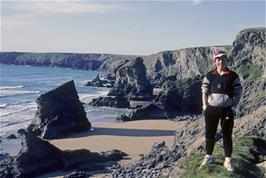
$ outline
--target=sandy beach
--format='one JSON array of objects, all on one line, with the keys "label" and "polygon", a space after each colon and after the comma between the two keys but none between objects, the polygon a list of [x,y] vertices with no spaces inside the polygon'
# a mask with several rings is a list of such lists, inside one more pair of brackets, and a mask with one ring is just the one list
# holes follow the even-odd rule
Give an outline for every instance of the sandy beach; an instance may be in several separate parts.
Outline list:
[{"label": "sandy beach", "polygon": [[51,140],[50,143],[63,150],[87,149],[93,152],[108,151],[108,150],[117,149],[122,151],[128,154],[128,159],[120,161],[120,164],[126,164],[131,163],[139,159],[141,154],[147,154],[151,149],[152,145],[156,142],[160,142],[165,141],[167,146],[171,147],[174,142],[174,134],[177,129],[182,128],[185,122],[176,122],[168,120],[143,120],[139,121],[136,121],[117,123],[95,126],[93,126],[93,130],[90,132],[86,132],[79,134],[75,134],[68,138],[62,139]]}]

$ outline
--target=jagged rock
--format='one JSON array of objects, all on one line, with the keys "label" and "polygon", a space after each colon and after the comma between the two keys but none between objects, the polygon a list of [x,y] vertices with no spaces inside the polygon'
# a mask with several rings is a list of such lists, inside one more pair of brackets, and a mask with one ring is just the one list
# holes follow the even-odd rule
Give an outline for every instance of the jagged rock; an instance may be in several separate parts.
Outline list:
[{"label": "jagged rock", "polygon": [[239,105],[239,112],[238,116],[243,116],[251,113],[260,107],[266,105],[266,61],[265,63],[266,55],[266,28],[254,28],[250,29],[247,29],[240,31],[233,42],[233,45],[228,55],[229,56],[229,60],[233,63],[233,67],[238,73],[242,79],[242,83],[244,91],[241,99]]},{"label": "jagged rock", "polygon": [[23,130],[25,131],[20,131],[23,137],[22,138],[22,147],[20,151],[13,161],[13,165],[15,174],[18,177],[32,177],[45,173],[54,171],[63,167],[63,163],[61,159],[61,150],[57,148],[48,142],[43,140],[40,138],[36,136],[32,132]]},{"label": "jagged rock", "polygon": [[128,98],[122,97],[98,97],[100,98],[96,98],[92,99],[92,100],[89,104],[89,105],[96,106],[105,106],[119,108],[129,108],[130,106],[130,104],[128,100],[126,99]]},{"label": "jagged rock", "polygon": [[35,135],[31,130],[26,130],[22,129],[19,131],[22,136],[22,147],[18,155],[11,157],[7,156],[4,160],[0,161],[0,176],[4,178],[7,177],[16,177],[20,178],[33,177],[46,173],[55,171],[59,169],[63,169],[68,171],[71,170],[84,167],[88,169],[93,170],[103,169],[106,167],[104,165],[108,163],[110,165],[115,164],[115,162],[121,160],[125,156],[127,156],[127,154],[118,150],[114,150],[105,152],[98,153],[83,149],[79,150],[69,151],[63,151],[54,146],[48,142]]},{"label": "jagged rock", "polygon": [[172,165],[173,166],[176,160],[180,158],[179,154],[169,150],[169,149],[166,145],[165,147],[165,142],[161,142],[163,143],[155,143],[152,148],[150,153],[144,156],[138,161],[132,164],[124,166],[116,165],[112,174],[112,177],[116,178],[117,177],[155,177],[166,176],[167,172],[168,174]]},{"label": "jagged rock", "polygon": [[[130,114],[128,118],[130,120],[147,119],[159,119],[168,118],[167,113],[166,114],[165,110],[154,104],[149,104],[149,105],[144,107],[133,110]],[[124,119],[126,119],[125,117]]]},{"label": "jagged rock", "polygon": [[18,137],[16,135],[12,134],[7,137],[5,138],[10,139],[16,139]]},{"label": "jagged rock", "polygon": [[[93,176],[94,175],[86,171],[76,171],[74,172],[69,174],[63,177],[64,178],[80,178]],[[94,170],[96,169],[91,169]]]},{"label": "jagged rock", "polygon": [[236,139],[237,138],[244,136],[257,136],[266,139],[266,106],[262,106],[250,114],[247,115],[243,117],[239,118],[235,120],[235,127],[233,131],[233,135]]},{"label": "jagged rock", "polygon": [[266,28],[262,27],[264,28],[252,28],[243,30],[238,33],[234,41],[233,40],[233,45],[230,51],[229,52],[229,58],[234,64],[234,68],[238,68],[244,65],[256,64],[259,65],[262,70],[264,74],[265,77],[266,75],[265,69],[266,65],[265,62],[266,50],[265,52],[266,45],[265,40],[266,42]]},{"label": "jagged rock", "polygon": [[98,74],[94,80],[93,78],[93,80],[86,83],[85,86],[101,87],[107,87],[109,88],[114,86],[114,80],[100,79],[99,74]]},{"label": "jagged rock", "polygon": [[200,113],[201,111],[201,79],[198,75],[198,77],[182,79],[183,80],[171,81],[166,81],[164,84],[162,88],[162,92],[153,100],[153,103],[155,103],[162,108],[169,114],[167,115],[176,115],[186,113]]},{"label": "jagged rock", "polygon": [[213,52],[218,48],[228,52],[231,46],[218,46],[202,47],[188,48],[170,51],[165,51],[154,54],[149,56],[145,59],[144,63],[147,69],[147,76],[152,82],[154,86],[160,86],[164,83],[161,82],[166,78],[170,76],[174,76],[178,79],[188,78],[200,75],[201,76],[206,74],[214,65],[212,60]]},{"label": "jagged rock", "polygon": [[119,116],[116,118],[116,120],[121,121],[130,121],[130,119],[128,115],[127,114],[123,114]]},{"label": "jagged rock", "polygon": [[108,96],[124,96],[131,99],[149,99],[153,97],[152,93],[153,89],[149,81],[146,77],[146,69],[143,63],[143,59],[139,57],[135,58],[135,59],[128,62],[117,70],[116,75],[116,79],[115,83],[114,88],[110,90]]},{"label": "jagged rock", "polygon": [[3,178],[13,178],[15,174],[14,168],[13,165],[13,160],[15,160],[11,157],[5,157],[5,159],[1,160],[0,163],[0,177]]},{"label": "jagged rock", "polygon": [[9,157],[10,157],[9,153],[7,153],[1,152],[0,155],[0,161],[5,159]]},{"label": "jagged rock", "polygon": [[115,150],[104,152],[99,153],[95,152],[90,152],[89,150],[83,149],[79,149],[81,150],[68,151],[64,151],[62,155],[62,160],[64,164],[64,170],[72,170],[76,168],[79,168],[84,166],[88,166],[88,164],[91,168],[94,166],[96,170],[97,166],[97,163],[105,163],[111,161],[118,161],[122,159],[123,159],[124,156],[127,156],[127,154],[118,150]]},{"label": "jagged rock", "polygon": [[34,119],[32,123],[29,127],[37,134],[42,136],[42,138],[50,139],[57,138],[61,138],[72,133],[79,132],[91,129],[91,125],[86,116],[86,114],[77,94],[77,92],[75,88],[74,81],[72,80],[42,95],[37,99],[38,109],[35,115]]}]

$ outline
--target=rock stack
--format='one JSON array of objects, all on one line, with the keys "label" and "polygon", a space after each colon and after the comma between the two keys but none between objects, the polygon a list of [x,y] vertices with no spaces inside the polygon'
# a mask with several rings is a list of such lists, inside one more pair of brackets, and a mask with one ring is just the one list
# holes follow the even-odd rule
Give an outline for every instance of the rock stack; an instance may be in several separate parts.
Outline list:
[{"label": "rock stack", "polygon": [[29,127],[38,135],[41,135],[42,138],[49,139],[60,138],[73,133],[83,131],[90,130],[91,124],[86,117],[86,113],[82,104],[79,100],[76,89],[75,88],[74,81],[70,81],[42,95],[37,99],[38,109],[35,115],[35,117],[32,123]]}]

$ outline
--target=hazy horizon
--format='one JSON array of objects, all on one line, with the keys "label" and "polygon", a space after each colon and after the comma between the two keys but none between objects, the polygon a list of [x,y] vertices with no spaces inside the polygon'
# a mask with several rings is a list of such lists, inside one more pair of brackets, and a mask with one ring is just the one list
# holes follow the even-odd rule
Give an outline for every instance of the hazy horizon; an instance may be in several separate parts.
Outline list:
[{"label": "hazy horizon", "polygon": [[266,3],[264,0],[258,1],[216,1],[198,0],[176,1],[138,1],[134,2],[126,1],[103,1],[99,2],[91,1],[64,1],[60,0],[54,1],[1,1],[1,51],[10,52],[38,52],[42,53],[46,52],[65,53],[96,53],[130,55],[148,55],[167,50],[173,50],[194,47],[215,46],[232,45],[233,40],[240,31],[249,28],[262,27],[266,27],[265,7]]}]

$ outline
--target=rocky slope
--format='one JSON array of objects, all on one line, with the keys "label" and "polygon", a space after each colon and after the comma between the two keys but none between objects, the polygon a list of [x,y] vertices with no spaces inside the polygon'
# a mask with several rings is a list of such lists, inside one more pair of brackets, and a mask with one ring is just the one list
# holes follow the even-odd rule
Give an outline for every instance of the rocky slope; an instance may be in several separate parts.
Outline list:
[{"label": "rocky slope", "polygon": [[255,28],[251,29],[247,29],[242,31],[238,34],[233,42],[233,45],[228,55],[230,60],[233,64],[232,65],[233,69],[237,71],[240,76],[242,80],[243,87],[244,89],[242,98],[239,105],[239,116],[243,116],[254,111],[261,106],[266,105],[266,28]]},{"label": "rocky slope", "polygon": [[147,69],[147,74],[150,80],[154,82],[155,85],[161,85],[165,78],[170,76],[174,76],[178,79],[187,78],[199,75],[205,75],[213,66],[213,62],[212,62],[214,50],[218,48],[227,51],[232,47],[230,46],[213,46],[211,47],[199,47],[182,49],[170,51],[165,51],[154,54],[145,58],[145,65]]},{"label": "rocky slope", "polygon": [[132,99],[149,99],[153,96],[152,92],[153,88],[146,76],[146,69],[143,63],[143,59],[139,57],[129,61],[124,65],[119,68],[116,73],[116,78],[115,83],[113,88],[109,91],[108,96],[121,96],[126,97]]},{"label": "rocky slope", "polygon": [[[126,154],[118,150],[114,150],[105,152],[98,153],[83,149],[79,150],[67,150],[63,151],[37,136],[29,130],[21,129],[20,133],[22,136],[22,147],[18,155],[9,157],[6,159],[0,161],[0,177],[5,178],[9,178],[13,177],[20,178],[26,178],[33,177],[54,171],[58,170],[62,170],[69,171],[75,169],[91,171],[101,170],[105,169],[105,165],[111,165],[122,159]],[[84,174],[87,176],[92,175],[89,173]],[[69,177],[73,177],[73,175]]]},{"label": "rocky slope", "polygon": [[[186,123],[183,129],[176,131],[175,142],[174,146],[171,148],[169,148],[162,143],[155,144],[151,150],[151,152],[143,157],[138,161],[132,164],[126,166],[122,166],[118,165],[111,176],[115,177],[158,177],[162,176],[167,177],[177,178],[184,174],[185,170],[180,165],[188,156],[196,154],[201,154],[199,158],[197,158],[197,162],[193,162],[198,167],[203,158],[204,146],[204,133],[205,129],[203,116],[198,116],[192,120],[181,121]],[[244,117],[238,118],[235,121],[234,134],[234,140],[238,140],[240,138],[248,136],[255,136],[266,140],[265,132],[266,132],[265,126],[266,124],[266,106],[261,106],[258,110]],[[219,146],[222,142],[222,136],[220,128],[217,133],[216,138]],[[260,154],[265,156],[266,152],[265,148],[262,147]],[[259,163],[265,161],[265,157],[263,158],[255,163]],[[221,169],[223,165],[219,165],[219,169]],[[223,156],[223,151],[220,152],[221,156]],[[195,174],[191,177],[198,177]],[[242,158],[237,158],[240,160]]]}]

